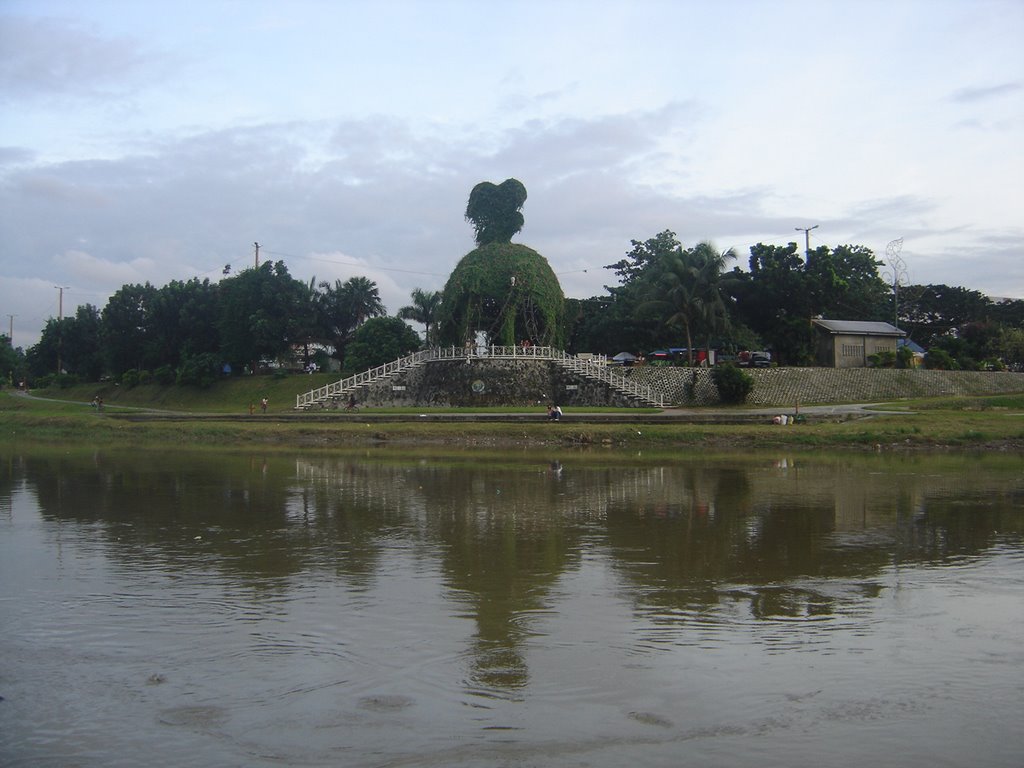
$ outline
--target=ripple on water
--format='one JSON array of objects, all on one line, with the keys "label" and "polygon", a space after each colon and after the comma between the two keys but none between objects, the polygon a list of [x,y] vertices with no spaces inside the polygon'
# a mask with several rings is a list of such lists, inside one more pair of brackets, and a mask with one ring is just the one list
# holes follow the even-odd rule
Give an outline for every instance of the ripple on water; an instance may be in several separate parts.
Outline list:
[{"label": "ripple on water", "polygon": [[159,722],[166,725],[199,728],[207,728],[220,726],[229,720],[227,712],[224,708],[214,706],[193,705],[172,708],[161,711],[158,717]]},{"label": "ripple on water", "polygon": [[380,713],[392,713],[404,710],[412,706],[415,702],[412,697],[396,694],[380,694],[376,695],[365,696],[359,699],[358,706],[362,709]]}]

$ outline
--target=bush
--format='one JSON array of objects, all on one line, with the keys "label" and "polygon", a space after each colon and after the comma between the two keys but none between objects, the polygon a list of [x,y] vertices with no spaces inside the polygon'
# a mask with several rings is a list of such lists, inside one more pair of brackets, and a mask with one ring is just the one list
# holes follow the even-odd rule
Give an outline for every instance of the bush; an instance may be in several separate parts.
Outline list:
[{"label": "bush", "polygon": [[178,374],[177,381],[178,385],[193,386],[207,388],[218,380],[220,365],[218,358],[211,353],[204,353],[185,359]]},{"label": "bush", "polygon": [[895,352],[889,350],[885,350],[868,356],[868,362],[871,367],[878,368],[891,368],[895,367],[897,357]]},{"label": "bush", "polygon": [[177,374],[171,366],[167,365],[164,365],[157,368],[153,373],[153,377],[156,382],[161,385],[169,385],[175,383]]},{"label": "bush", "polygon": [[45,389],[53,387],[63,389],[75,386],[81,382],[77,375],[73,374],[61,373],[63,374],[46,374],[35,379],[34,386],[39,389]]},{"label": "bush", "polygon": [[928,369],[941,370],[960,370],[960,366],[952,357],[949,353],[942,349],[938,348],[933,348],[926,353],[924,360],[925,367]]},{"label": "bush", "polygon": [[712,372],[712,379],[718,391],[720,401],[729,404],[739,404],[744,402],[754,386],[753,378],[731,363],[715,367]]},{"label": "bush", "polygon": [[132,388],[139,384],[139,372],[135,369],[129,369],[122,374],[120,383],[129,388]]},{"label": "bush", "polygon": [[901,346],[896,353],[897,365],[898,368],[904,369],[912,367],[914,358],[914,352],[907,346]]},{"label": "bush", "polygon": [[153,375],[149,370],[143,370],[139,372],[138,383],[144,385],[152,383],[153,379]]}]

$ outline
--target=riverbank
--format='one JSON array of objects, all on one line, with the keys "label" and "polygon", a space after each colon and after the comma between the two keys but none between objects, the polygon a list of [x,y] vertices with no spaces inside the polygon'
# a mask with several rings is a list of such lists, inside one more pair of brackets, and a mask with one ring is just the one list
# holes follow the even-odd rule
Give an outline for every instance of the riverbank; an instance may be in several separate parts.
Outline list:
[{"label": "riverbank", "polygon": [[[374,445],[434,445],[489,448],[510,448],[564,446],[640,449],[758,449],[784,446],[796,450],[908,451],[961,449],[1024,452],[1024,395],[933,399],[900,402],[887,411],[885,407],[825,406],[802,410],[803,420],[782,426],[764,409],[718,409],[719,421],[712,423],[706,410],[687,418],[687,413],[606,411],[594,413],[568,411],[560,423],[547,422],[542,415],[528,412],[388,412],[297,414],[293,412],[217,413],[201,409],[190,411],[107,405],[101,413],[84,402],[32,399],[7,391],[0,394],[0,433],[4,442],[140,445],[148,444],[340,449]],[[821,411],[834,408],[834,416]]]}]

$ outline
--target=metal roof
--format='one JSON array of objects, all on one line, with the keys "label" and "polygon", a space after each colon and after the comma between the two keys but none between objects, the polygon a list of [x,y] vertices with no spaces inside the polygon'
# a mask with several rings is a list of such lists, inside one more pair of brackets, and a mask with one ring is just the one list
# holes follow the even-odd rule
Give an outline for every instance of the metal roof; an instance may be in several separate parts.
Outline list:
[{"label": "metal roof", "polygon": [[836,320],[814,319],[813,323],[834,334],[866,335],[871,336],[905,336],[906,332],[886,322],[866,321],[850,321]]}]

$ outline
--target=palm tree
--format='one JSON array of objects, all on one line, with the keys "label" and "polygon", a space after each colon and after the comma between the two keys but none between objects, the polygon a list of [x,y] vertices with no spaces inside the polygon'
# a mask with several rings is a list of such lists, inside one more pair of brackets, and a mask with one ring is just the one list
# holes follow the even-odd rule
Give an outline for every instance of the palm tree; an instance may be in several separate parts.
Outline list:
[{"label": "palm tree", "polygon": [[681,326],[686,335],[689,363],[693,365],[693,333],[702,329],[709,334],[726,330],[728,326],[728,309],[721,290],[720,279],[727,261],[737,257],[732,249],[719,254],[711,243],[703,242],[691,249],[680,248],[664,257],[645,286],[646,300],[641,308],[655,311],[664,316],[664,324]]},{"label": "palm tree", "polygon": [[412,304],[399,309],[398,314],[399,318],[425,324],[424,346],[429,347],[433,340],[432,329],[436,322],[441,304],[442,292],[438,291],[425,291],[416,287],[411,293]]},{"label": "palm tree", "polygon": [[324,291],[320,296],[320,303],[325,324],[335,346],[335,356],[339,361],[343,361],[346,346],[357,328],[370,318],[386,315],[386,311],[380,299],[376,284],[366,277],[356,276],[343,283],[339,278],[333,285],[324,280],[318,285]]}]

